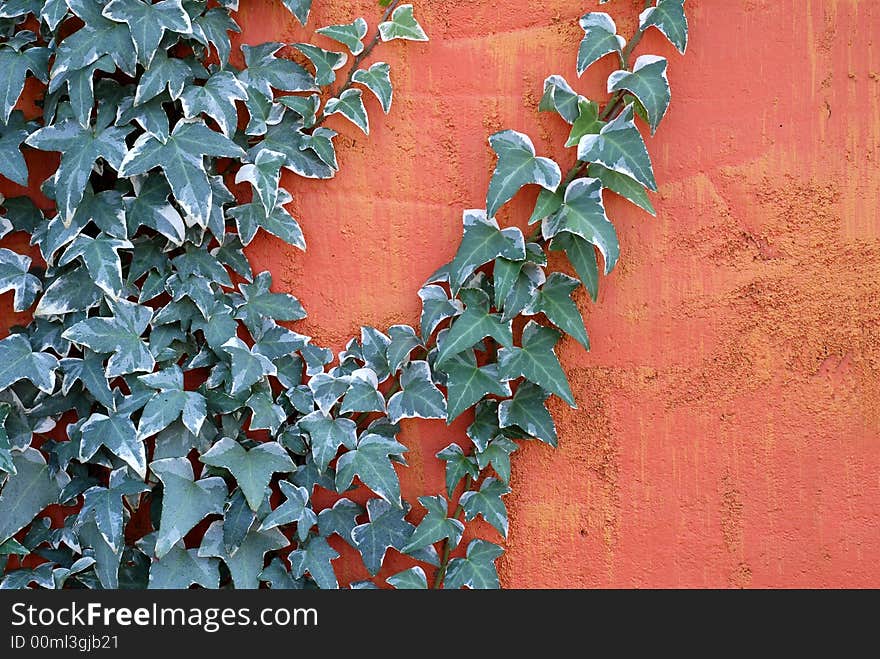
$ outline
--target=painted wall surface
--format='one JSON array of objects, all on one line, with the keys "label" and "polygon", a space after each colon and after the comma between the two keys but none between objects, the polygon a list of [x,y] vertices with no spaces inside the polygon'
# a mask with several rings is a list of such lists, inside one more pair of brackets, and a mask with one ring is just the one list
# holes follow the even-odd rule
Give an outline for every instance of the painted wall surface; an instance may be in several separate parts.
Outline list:
[{"label": "painted wall surface", "polygon": [[[622,243],[621,264],[602,284],[597,304],[579,295],[593,346],[589,354],[570,339],[561,344],[560,356],[574,387],[579,409],[551,405],[560,430],[560,449],[532,444],[515,455],[510,538],[499,568],[505,587],[649,587],[880,586],[880,107],[880,4],[865,0],[687,0],[692,42],[684,58],[654,33],[638,49],[669,57],[672,109],[649,146],[659,184],[656,220],[616,197],[607,200]],[[574,154],[561,148],[568,131],[560,118],[536,111],[544,77],[557,72],[597,100],[614,62],[607,57],[578,81],[574,67],[579,15],[595,7],[594,0],[415,0],[416,14],[432,38],[430,44],[391,43],[376,54],[392,65],[396,100],[388,118],[370,98],[371,136],[338,120],[340,175],[328,183],[284,177],[309,245],[305,254],[263,235],[248,250],[257,266],[272,270],[277,289],[296,293],[311,315],[296,328],[339,350],[361,325],[417,324],[420,283],[453,255],[460,239],[462,209],[482,206],[494,162],[486,137],[509,127],[532,135],[539,152],[570,166]],[[433,453],[462,436],[466,423],[405,423],[402,441],[411,448],[409,469],[402,471],[406,496],[441,492],[444,475]],[[309,35],[273,0],[242,1],[243,42],[302,40]],[[371,0],[317,0],[312,26],[367,16],[374,27],[379,10]],[[606,5],[624,35],[632,34],[641,2],[618,0]],[[501,223],[524,226],[535,189],[500,213]],[[357,579],[363,574],[348,560],[344,576]]]}]

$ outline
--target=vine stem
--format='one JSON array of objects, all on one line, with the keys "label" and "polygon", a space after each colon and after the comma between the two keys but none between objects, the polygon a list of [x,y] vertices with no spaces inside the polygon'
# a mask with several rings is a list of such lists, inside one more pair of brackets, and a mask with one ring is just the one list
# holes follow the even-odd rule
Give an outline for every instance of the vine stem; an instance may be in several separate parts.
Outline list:
[{"label": "vine stem", "polygon": [[[441,556],[441,562],[436,574],[432,589],[439,589],[444,581],[448,567],[452,548],[449,538],[443,540],[443,546]],[[460,502],[460,496],[459,501],[451,519],[458,519],[464,511],[463,505]],[[469,473],[465,477],[463,492],[469,491],[474,480]]]},{"label": "vine stem", "polygon": [[[332,97],[338,98],[353,85],[353,74],[358,70],[361,63],[368,57],[378,44],[380,40],[381,34],[377,26],[376,32],[372,39],[358,55],[354,59],[347,76],[346,80]],[[401,0],[393,0],[388,6],[381,18],[380,22],[386,22]],[[327,115],[322,112],[321,116],[316,120],[315,127],[319,126],[326,120]]]},{"label": "vine stem", "polygon": [[[634,35],[624,48],[620,54],[621,68],[630,72],[631,69],[629,59],[635,49],[643,37],[645,30],[640,26]],[[599,117],[599,119],[605,121],[614,113],[618,106],[622,101],[624,92],[619,89],[610,100]],[[653,5],[653,0],[645,0],[644,6],[645,10]]]}]

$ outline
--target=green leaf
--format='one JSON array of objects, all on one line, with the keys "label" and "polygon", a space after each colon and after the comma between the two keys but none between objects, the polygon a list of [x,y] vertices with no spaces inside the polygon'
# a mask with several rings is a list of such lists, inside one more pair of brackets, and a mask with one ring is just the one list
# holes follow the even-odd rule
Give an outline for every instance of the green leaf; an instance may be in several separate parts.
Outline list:
[{"label": "green leaf", "polygon": [[688,23],[684,8],[684,0],[657,0],[656,5],[645,9],[639,16],[639,30],[645,30],[650,27],[655,27],[662,32],[682,55],[686,52],[688,37]]},{"label": "green leaf", "polygon": [[404,418],[445,419],[447,408],[446,400],[442,393],[433,382],[429,365],[424,361],[413,361],[403,367],[399,380],[401,390],[393,395],[387,402],[388,416],[393,424]]},{"label": "green leaf", "polygon": [[146,477],[147,462],[145,446],[129,416],[122,413],[115,413],[110,416],[95,412],[84,422],[80,429],[82,436],[79,451],[79,459],[84,462],[90,461],[97,451],[104,446],[127,464],[142,478]]},{"label": "green leaf", "polygon": [[346,89],[338,98],[330,98],[325,105],[324,114],[329,115],[340,113],[359,128],[366,134],[369,135],[369,119],[363,102],[361,89]]},{"label": "green leaf", "polygon": [[224,544],[223,522],[218,520],[212,523],[205,533],[198,551],[198,557],[214,557],[221,558],[229,569],[235,589],[259,589],[259,577],[263,569],[266,553],[288,547],[288,540],[276,527],[265,531],[250,531],[235,552],[230,555]]},{"label": "green leaf", "polygon": [[106,373],[108,378],[135,372],[151,372],[155,365],[155,360],[148,347],[141,337],[151,321],[153,313],[150,308],[121,299],[109,302],[113,316],[88,318],[77,323],[65,331],[62,336],[75,343],[86,346],[96,352],[113,353],[108,362]]},{"label": "green leaf", "polygon": [[594,302],[598,293],[598,280],[599,276],[598,263],[594,246],[586,240],[572,233],[563,232],[556,235],[553,239],[550,249],[555,251],[564,250],[568,258]]},{"label": "green leaf", "polygon": [[500,229],[494,219],[487,218],[484,211],[465,211],[463,218],[464,230],[463,237],[455,257],[449,266],[449,283],[452,291],[455,295],[477,268],[500,257],[516,261],[525,259],[525,243],[521,231],[515,227]]},{"label": "green leaf", "polygon": [[102,291],[94,285],[85,267],[76,267],[61,274],[50,284],[46,288],[33,313],[35,317],[50,317],[80,311],[85,311],[98,305],[102,298]]},{"label": "green leaf", "polygon": [[544,404],[549,394],[539,386],[528,382],[523,382],[517,389],[513,399],[501,402],[498,408],[498,418],[500,426],[504,428],[515,426],[521,428],[530,435],[554,447],[558,444],[558,437],[552,417]]},{"label": "green leaf", "polygon": [[357,518],[364,513],[364,509],[358,504],[346,498],[341,498],[333,504],[332,508],[324,508],[317,517],[320,536],[327,538],[335,533],[350,545],[356,548],[352,535],[353,529],[358,525]]},{"label": "green leaf", "polygon": [[619,259],[620,249],[618,238],[614,226],[607,217],[601,192],[603,187],[598,179],[580,178],[571,182],[566,190],[563,204],[557,212],[544,220],[541,227],[545,240],[565,232],[578,236],[599,248],[604,258],[606,275],[611,272]]},{"label": "green leaf", "polygon": [[32,306],[38,293],[43,288],[39,279],[33,275],[29,274],[31,259],[25,256],[4,248],[0,248],[0,294],[10,291],[14,291],[14,310],[18,312],[24,312]]},{"label": "green leaf", "polygon": [[60,360],[61,369],[64,375],[61,392],[64,396],[69,392],[76,381],[81,382],[82,386],[102,405],[108,409],[114,409],[114,402],[112,393],[105,375],[104,358],[100,355],[86,349],[82,358],[67,358]]},{"label": "green leaf", "polygon": [[348,56],[344,53],[333,51],[329,51],[313,45],[305,43],[296,43],[291,45],[308,58],[315,67],[315,80],[318,86],[323,87],[332,84],[336,79],[335,71],[344,66],[348,60]]},{"label": "green leaf", "polygon": [[322,537],[313,536],[300,548],[291,552],[289,558],[294,575],[298,578],[308,572],[320,589],[338,589],[338,583],[331,562],[340,556]]},{"label": "green leaf", "polygon": [[339,492],[345,491],[357,475],[363,483],[379,496],[397,507],[401,507],[400,487],[399,480],[390,456],[398,457],[407,451],[406,447],[392,439],[376,434],[366,434],[360,438],[356,448],[345,453],[337,460],[336,487]]},{"label": "green leaf", "polygon": [[0,470],[10,475],[15,475],[16,470],[11,450],[12,446],[5,424],[12,408],[8,403],[0,403]]},{"label": "green leaf", "polygon": [[149,66],[161,42],[166,30],[182,34],[191,34],[192,28],[189,16],[182,6],[181,0],[163,0],[155,4],[138,0],[112,0],[103,9],[102,14],[109,19],[127,24],[131,32],[131,38],[140,63],[145,67]]},{"label": "green leaf", "polygon": [[650,190],[657,190],[650,157],[642,137],[634,123],[632,106],[628,105],[615,119],[604,126],[598,135],[588,134],[582,137],[578,145],[578,159],[585,162],[597,163],[621,174],[631,177]]},{"label": "green leaf", "polygon": [[488,364],[482,367],[478,367],[474,351],[466,350],[451,358],[442,368],[447,374],[448,405],[447,424],[451,424],[454,419],[485,396],[490,394],[503,397],[509,396],[511,392],[508,384],[501,381],[498,373],[497,364]]},{"label": "green leaf", "polygon": [[132,76],[136,74],[137,61],[130,30],[128,25],[110,20],[101,14],[102,5],[92,0],[68,0],[68,4],[75,14],[84,20],[84,27],[64,38],[57,47],[51,74],[52,78],[75,70],[85,68],[105,55],[109,55],[123,72]]},{"label": "green leaf", "polygon": [[340,414],[355,412],[361,413],[368,412],[384,412],[386,407],[384,398],[378,390],[378,380],[373,369],[364,368],[355,370],[344,381],[346,389],[340,410]]},{"label": "green leaf", "polygon": [[137,139],[122,161],[119,171],[120,176],[129,177],[145,173],[156,167],[161,168],[180,206],[202,226],[207,226],[213,200],[213,191],[204,164],[204,156],[229,157],[242,157],[244,152],[228,138],[210,129],[201,120],[183,120],[178,122],[167,141],[163,143],[147,132]]},{"label": "green leaf", "polygon": [[64,471],[53,477],[45,459],[40,452],[32,448],[26,448],[21,452],[14,453],[13,460],[15,473],[8,476],[0,495],[0,510],[4,511],[0,519],[0,543],[3,543],[28,524],[43,510],[51,504],[57,503],[62,487],[69,479]]},{"label": "green leaf", "polygon": [[453,443],[448,446],[436,454],[437,458],[446,462],[445,472],[447,493],[451,497],[458,484],[466,475],[470,475],[472,479],[476,479],[479,475],[479,470],[476,462],[472,456],[466,456],[458,444]]},{"label": "green leaf", "polygon": [[460,501],[465,513],[466,518],[469,522],[480,515],[495,528],[506,538],[508,531],[508,518],[506,506],[500,498],[509,493],[510,489],[506,484],[493,478],[486,478],[478,491],[471,490],[462,494]]},{"label": "green leaf", "polygon": [[[49,82],[49,92],[54,93],[66,86],[71,107],[77,120],[83,128],[88,128],[91,120],[94,104],[94,76],[97,71],[113,74],[116,70],[116,64],[109,55],[104,55],[84,68],[71,70],[51,78]],[[119,121],[119,125],[125,122]]]},{"label": "green leaf", "polygon": [[27,165],[21,150],[21,146],[29,135],[32,126],[25,122],[23,114],[19,111],[13,111],[7,121],[0,121],[0,174],[9,180],[22,186],[28,186],[28,172]]},{"label": "green leaf", "polygon": [[490,145],[498,156],[498,161],[490,182],[487,195],[487,214],[491,217],[526,184],[537,184],[549,190],[555,190],[563,180],[559,166],[552,159],[536,156],[534,145],[527,135],[510,130],[506,130],[494,134],[489,139]]},{"label": "green leaf", "polygon": [[561,335],[554,329],[542,326],[530,320],[523,330],[522,347],[506,348],[499,351],[499,369],[503,378],[512,379],[522,376],[549,392],[554,393],[567,402],[572,407],[576,407],[574,398],[565,375],[553,349]]},{"label": "green leaf", "polygon": [[238,115],[236,105],[237,100],[248,100],[247,88],[229,71],[221,70],[210,76],[201,87],[194,85],[186,88],[180,97],[181,107],[186,118],[194,118],[203,113],[216,121],[224,135],[231,138],[237,129]]},{"label": "green leaf", "polygon": [[318,519],[314,512],[309,505],[309,493],[306,488],[297,486],[283,479],[279,484],[281,490],[287,500],[271,512],[261,523],[259,530],[264,531],[275,527],[297,522],[297,532],[301,540],[305,540],[310,529],[317,523]]},{"label": "green leaf", "polygon": [[636,61],[632,71],[620,70],[613,72],[608,79],[608,93],[623,90],[627,90],[634,94],[646,111],[652,134],[656,132],[657,127],[665,115],[669,107],[671,95],[667,72],[668,63],[665,58],[652,55],[642,55]]},{"label": "green leaf", "polygon": [[440,323],[444,320],[455,316],[463,312],[463,307],[457,299],[450,299],[443,287],[436,285],[427,285],[419,290],[418,294],[422,302],[422,308],[420,322],[421,333],[423,338],[429,337]]},{"label": "green leaf", "polygon": [[234,554],[242,544],[257,517],[248,504],[241,488],[236,488],[226,503],[223,521],[223,545],[229,555]]},{"label": "green leaf", "polygon": [[452,357],[472,347],[480,341],[490,336],[504,346],[511,347],[513,343],[511,323],[502,321],[499,315],[490,313],[489,300],[485,293],[478,289],[462,289],[460,296],[466,307],[465,312],[453,322],[449,330],[444,336],[436,363],[438,368],[443,368]]},{"label": "green leaf", "polygon": [[156,231],[176,245],[181,245],[184,241],[186,229],[184,221],[180,214],[168,200],[172,190],[162,175],[153,174],[147,176],[141,185],[136,197],[128,197],[124,198],[125,208],[125,217],[128,224],[130,235],[134,235],[139,227],[145,226]]},{"label": "green leaf", "polygon": [[524,312],[525,315],[534,315],[543,312],[547,318],[562,331],[576,339],[585,349],[589,350],[589,341],[582,317],[575,302],[571,299],[571,295],[580,285],[579,281],[562,273],[554,272],[548,278]]},{"label": "green leaf", "polygon": [[320,105],[320,96],[317,94],[310,94],[309,96],[287,95],[277,99],[279,103],[285,107],[290,109],[302,118],[304,128],[314,126],[317,119],[317,112]]},{"label": "green leaf", "polygon": [[599,119],[599,107],[597,103],[581,97],[578,101],[578,115],[573,123],[568,140],[565,145],[567,147],[576,146],[583,135],[599,133],[606,122]]},{"label": "green leaf", "polygon": [[24,47],[20,49],[3,43],[0,47],[0,68],[3,72],[3,76],[0,82],[0,99],[2,99],[2,108],[0,108],[0,122],[8,124],[14,108],[23,90],[27,74],[31,73],[43,83],[48,82],[48,62],[50,55],[50,49],[43,47]]},{"label": "green leaf", "polygon": [[246,67],[239,75],[239,79],[247,86],[255,89],[269,100],[273,98],[273,88],[283,91],[297,92],[306,91],[318,91],[315,80],[304,68],[291,60],[275,57],[276,53],[286,44],[275,42],[270,42],[254,46],[243,45],[242,49],[245,59]]},{"label": "green leaf", "polygon": [[256,511],[266,498],[266,491],[274,473],[290,473],[296,471],[296,467],[285,449],[276,442],[264,442],[247,451],[239,443],[225,436],[212,446],[210,450],[200,456],[199,460],[205,464],[226,469],[233,475],[244,494],[251,509]]},{"label": "green leaf", "polygon": [[617,29],[614,21],[607,13],[599,12],[591,12],[582,16],[579,22],[586,34],[580,43],[577,59],[577,72],[580,77],[588,67],[605,55],[611,53],[620,53],[626,44],[625,40],[616,33]]},{"label": "green leaf", "polygon": [[83,548],[90,547],[93,551],[96,561],[94,569],[100,583],[105,589],[119,589],[119,574],[123,551],[115,551],[104,538],[93,521],[88,521],[81,526],[78,531],[79,541]]},{"label": "green leaf", "polygon": [[272,282],[271,274],[267,272],[262,272],[255,278],[253,284],[241,284],[239,288],[242,294],[243,301],[236,306],[236,318],[243,320],[245,324],[252,332],[256,332],[262,324],[264,317],[285,321],[290,320],[300,320],[306,317],[305,311],[297,299],[290,294],[269,292]]},{"label": "green leaf", "polygon": [[0,341],[0,390],[6,389],[16,382],[23,380],[28,380],[42,391],[51,394],[55,386],[55,372],[58,366],[58,360],[51,354],[40,352],[34,352],[27,338],[20,334],[12,334]]},{"label": "green leaf", "polygon": [[268,375],[274,375],[278,372],[271,361],[261,354],[255,352],[237,337],[233,337],[223,344],[222,349],[230,355],[231,365],[230,364],[232,378],[231,382],[230,395],[235,396],[240,393],[247,391],[255,384]]},{"label": "green leaf", "polygon": [[397,589],[428,589],[427,578],[422,567],[415,566],[386,578],[387,583]]},{"label": "green leaf", "polygon": [[476,458],[478,468],[481,471],[491,464],[500,480],[506,484],[510,481],[511,472],[510,455],[518,449],[517,443],[503,436],[497,436],[491,440],[484,450],[478,451]]},{"label": "green leaf", "polygon": [[319,472],[323,474],[342,446],[351,449],[355,448],[357,444],[356,425],[354,421],[345,417],[333,418],[324,415],[321,411],[316,411],[304,417],[298,421],[297,426],[309,435],[312,449],[312,454]]},{"label": "green leaf", "polygon": [[231,48],[230,38],[227,33],[231,31],[240,32],[240,28],[229,15],[228,11],[221,8],[211,8],[203,14],[192,19],[192,38],[207,47],[212,43],[216,48],[220,65],[225,68],[228,62]]},{"label": "green leaf", "polygon": [[656,216],[656,212],[644,187],[631,177],[614,171],[596,163],[591,163],[587,171],[588,177],[598,178],[604,187],[627,199],[652,215]]},{"label": "green leaf", "polygon": [[[335,169],[324,161],[314,149],[315,140],[302,132],[302,122],[292,113],[286,113],[280,122],[268,128],[265,137],[262,142],[251,150],[269,149],[285,154],[286,158],[284,167],[305,178],[325,179],[332,178],[335,174]],[[320,134],[326,137],[329,133],[323,132]]]},{"label": "green leaf", "polygon": [[444,582],[444,588],[451,589],[458,589],[466,586],[471,589],[496,589],[500,588],[495,562],[503,553],[503,549],[495,544],[479,539],[470,541],[465,558],[454,558],[450,561]]},{"label": "green leaf", "polygon": [[562,76],[552,75],[545,79],[543,95],[539,105],[539,111],[555,111],[566,121],[570,124],[576,120],[579,114],[578,105],[579,100],[584,98],[576,93]]},{"label": "green leaf", "polygon": [[90,488],[84,492],[84,502],[79,514],[78,524],[92,518],[104,540],[115,553],[120,553],[123,548],[124,511],[122,497],[139,494],[150,489],[146,483],[128,477],[125,467],[111,471],[109,488],[97,486]]},{"label": "green leaf", "polygon": [[419,524],[408,542],[401,550],[405,553],[411,554],[435,543],[448,538],[452,548],[458,545],[464,530],[463,524],[458,520],[447,517],[448,505],[447,500],[441,496],[421,496],[418,500],[428,511]]},{"label": "green leaf", "polygon": [[393,99],[393,87],[390,78],[390,65],[384,62],[377,62],[370,66],[369,69],[359,69],[353,74],[352,81],[365,85],[376,97],[379,101],[383,110],[387,114],[390,110]]},{"label": "green leaf", "polygon": [[203,478],[195,482],[191,463],[185,458],[168,458],[151,462],[150,469],[162,481],[164,488],[163,492],[161,516],[156,543],[156,557],[160,559],[166,554],[197,524],[209,514],[222,514],[227,494],[226,485],[222,478],[216,477]]},{"label": "green leaf", "polygon": [[399,5],[393,12],[390,21],[386,21],[379,24],[379,33],[382,41],[386,42],[395,39],[401,39],[417,41],[428,41],[428,37],[420,25],[413,16],[413,6],[410,4]]},{"label": "green leaf", "polygon": [[49,125],[33,132],[24,143],[35,148],[46,151],[58,151],[62,153],[60,163],[53,179],[55,183],[55,196],[62,222],[69,223],[77,207],[80,203],[90,175],[97,161],[101,158],[116,170],[120,170],[127,151],[125,140],[132,130],[132,126],[118,127],[99,124],[94,128],[83,128],[76,120],[70,119],[60,124]]},{"label": "green leaf", "polygon": [[220,580],[219,563],[218,558],[200,557],[197,549],[187,549],[181,541],[173,547],[159,560],[151,563],[148,589],[165,589],[184,590],[195,584],[208,589],[218,589]]},{"label": "green leaf", "polygon": [[282,0],[284,5],[297,19],[304,27],[306,25],[312,4],[312,0]]},{"label": "green leaf", "polygon": [[109,297],[116,298],[120,296],[123,288],[122,271],[119,249],[133,249],[133,245],[127,240],[119,240],[100,235],[95,239],[83,234],[79,234],[73,241],[59,260],[58,265],[63,266],[78,258],[82,260],[93,282]]},{"label": "green leaf", "polygon": [[357,56],[364,50],[363,39],[367,36],[368,27],[367,22],[362,18],[357,18],[353,23],[349,24],[333,25],[321,28],[315,31],[318,33],[344,45],[348,48],[352,55]]},{"label": "green leaf", "polygon": [[415,330],[411,327],[407,325],[394,325],[388,328],[388,335],[391,340],[386,349],[386,355],[389,368],[389,374],[396,372],[408,361],[413,350],[417,347],[424,347]]},{"label": "green leaf", "polygon": [[246,181],[252,185],[257,198],[261,204],[265,215],[269,214],[275,209],[279,195],[280,170],[287,158],[284,154],[267,149],[263,149],[258,152],[254,162],[242,165],[236,174],[235,182],[240,183]]},{"label": "green leaf", "polygon": [[146,403],[139,422],[138,433],[139,437],[146,438],[163,430],[179,418],[191,433],[198,435],[207,416],[207,401],[201,393],[185,390],[183,374],[180,368],[175,364],[170,367],[152,374],[138,377],[139,381],[151,388],[159,390]]},{"label": "green leaf", "polygon": [[369,518],[369,522],[355,527],[351,532],[351,536],[355,545],[363,558],[364,564],[371,575],[375,576],[381,570],[388,549],[392,548],[400,551],[406,544],[416,528],[404,518],[407,512],[407,507],[396,507],[381,499],[369,499],[366,504]]}]

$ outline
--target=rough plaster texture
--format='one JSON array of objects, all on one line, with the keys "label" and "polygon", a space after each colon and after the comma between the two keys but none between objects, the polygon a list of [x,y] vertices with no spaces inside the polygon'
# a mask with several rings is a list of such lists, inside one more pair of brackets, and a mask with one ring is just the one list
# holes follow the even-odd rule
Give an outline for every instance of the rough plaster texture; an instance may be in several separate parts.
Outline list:
[{"label": "rough plaster texture", "polygon": [[[569,339],[559,349],[579,402],[577,411],[552,403],[560,432],[560,449],[531,444],[515,456],[510,537],[499,568],[506,587],[645,587],[880,586],[880,216],[880,52],[872,41],[880,32],[880,5],[858,0],[688,0],[692,42],[684,58],[654,33],[638,49],[668,56],[673,97],[671,110],[650,146],[660,187],[656,220],[615,197],[607,202],[623,243],[621,265],[602,284],[597,304],[579,296],[594,348],[588,353]],[[298,329],[339,350],[360,326],[418,322],[417,288],[430,273],[453,255],[460,237],[462,208],[481,207],[494,160],[485,138],[503,127],[530,133],[542,155],[555,155],[566,168],[574,156],[562,148],[567,129],[560,119],[536,111],[544,76],[561,72],[583,93],[602,99],[604,77],[615,67],[609,57],[576,81],[577,17],[596,3],[555,0],[418,0],[416,14],[433,39],[429,44],[395,43],[381,47],[377,57],[392,64],[396,101],[388,118],[368,99],[373,129],[369,139],[335,117],[328,124],[339,131],[340,177],[328,183],[284,177],[309,244],[306,255],[263,235],[249,249],[251,258],[275,275],[276,289],[295,292],[311,315]],[[411,448],[409,469],[401,471],[407,496],[439,492],[444,478],[433,453],[461,437],[466,423],[405,423],[402,440]],[[309,35],[275,1],[242,2],[243,42],[302,40]],[[372,1],[317,1],[313,25],[378,15]],[[632,33],[641,2],[618,0],[607,6],[624,36]],[[499,214],[502,223],[524,226],[534,189]],[[348,547],[340,544],[347,580],[365,576]],[[4,319],[12,318],[6,294],[0,302]],[[406,564],[393,556],[390,573]],[[476,531],[496,540],[484,524]]]}]

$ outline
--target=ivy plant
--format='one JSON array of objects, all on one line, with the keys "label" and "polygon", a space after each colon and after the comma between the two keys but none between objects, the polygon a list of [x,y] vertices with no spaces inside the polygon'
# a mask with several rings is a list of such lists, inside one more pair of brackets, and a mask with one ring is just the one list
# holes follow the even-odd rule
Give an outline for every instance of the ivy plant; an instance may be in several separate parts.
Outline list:
[{"label": "ivy plant", "polygon": [[[364,328],[337,356],[294,329],[307,312],[294,295],[274,290],[269,272],[255,273],[243,250],[260,230],[305,250],[303,231],[288,209],[293,194],[281,185],[283,170],[304,178],[331,179],[339,169],[328,117],[336,113],[368,135],[367,91],[387,114],[394,100],[390,66],[364,62],[384,41],[429,39],[409,4],[389,2],[371,37],[367,19],[317,28],[314,43],[270,43],[233,49],[237,0],[33,0],[0,6],[0,175],[22,186],[29,181],[25,152],[56,152],[57,167],[41,188],[55,207],[46,213],[27,197],[3,199],[0,233],[29,235],[33,253],[0,248],[0,292],[11,292],[14,308],[34,318],[0,342],[0,582],[3,588],[338,588],[335,564],[341,542],[357,550],[371,579],[349,585],[354,588],[498,588],[497,562],[503,547],[484,536],[462,545],[466,523],[482,518],[504,538],[509,526],[505,504],[517,442],[533,439],[555,446],[558,436],[546,402],[551,395],[576,404],[555,347],[566,335],[589,349],[589,337],[573,295],[582,287],[596,299],[600,269],[607,275],[621,258],[617,233],[604,208],[607,194],[618,194],[653,214],[647,191],[657,188],[640,121],[653,134],[670,107],[666,59],[647,54],[630,61],[644,32],[655,27],[683,53],[688,42],[683,0],[647,2],[635,34],[627,43],[607,13],[591,11],[579,20],[584,33],[576,55],[579,76],[605,55],[620,60],[602,104],[580,94],[559,74],[547,77],[540,106],[571,126],[567,146],[576,150],[576,165],[566,173],[521,133],[506,129],[488,138],[497,157],[484,208],[464,211],[462,245],[418,292],[423,307],[417,327]],[[446,471],[445,490],[405,500],[398,480],[408,449],[399,421],[410,418],[453,420],[463,416],[470,421],[464,436],[436,454]],[[527,185],[542,189],[529,219],[533,232],[501,226],[494,216]],[[40,90],[39,116],[30,120],[16,107],[29,77]],[[391,551],[410,557],[411,567],[392,575],[383,568]],[[283,0],[284,6],[305,26],[312,1]],[[547,250],[564,252],[571,269],[554,271]],[[365,507],[355,501],[354,488],[369,490]]]}]

